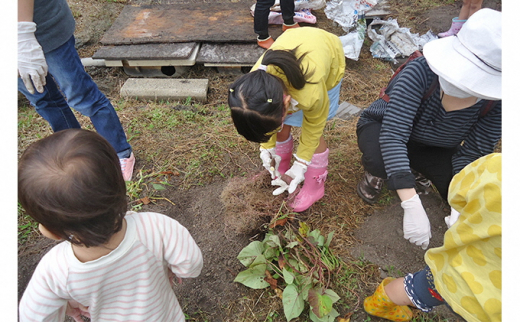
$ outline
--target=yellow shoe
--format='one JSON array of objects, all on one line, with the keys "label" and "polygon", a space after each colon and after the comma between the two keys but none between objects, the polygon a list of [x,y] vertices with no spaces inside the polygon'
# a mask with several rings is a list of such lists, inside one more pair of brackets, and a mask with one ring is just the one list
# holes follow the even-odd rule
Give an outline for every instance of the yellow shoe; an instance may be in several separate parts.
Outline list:
[{"label": "yellow shoe", "polygon": [[400,306],[393,303],[387,295],[384,288],[386,285],[395,279],[391,277],[386,277],[381,283],[376,290],[374,294],[368,297],[364,301],[364,308],[367,313],[371,315],[387,319],[393,321],[399,322],[406,321],[410,321],[413,315],[411,311],[408,306]]}]

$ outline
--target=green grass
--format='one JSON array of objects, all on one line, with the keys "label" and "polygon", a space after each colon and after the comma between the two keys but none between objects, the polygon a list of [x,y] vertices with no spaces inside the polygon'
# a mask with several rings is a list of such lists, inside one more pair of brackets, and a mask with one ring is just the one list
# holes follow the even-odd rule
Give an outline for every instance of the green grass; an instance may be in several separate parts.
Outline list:
[{"label": "green grass", "polygon": [[38,227],[38,223],[31,218],[25,211],[23,207],[18,202],[18,244],[22,244],[29,240],[32,236],[39,235]]}]

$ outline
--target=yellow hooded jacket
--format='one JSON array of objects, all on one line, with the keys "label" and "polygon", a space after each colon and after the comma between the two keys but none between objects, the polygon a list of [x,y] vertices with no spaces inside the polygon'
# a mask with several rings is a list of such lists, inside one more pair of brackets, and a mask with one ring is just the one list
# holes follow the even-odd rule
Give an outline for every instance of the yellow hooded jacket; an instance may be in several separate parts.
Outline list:
[{"label": "yellow hooded jacket", "polygon": [[[321,29],[313,27],[300,27],[285,31],[274,43],[270,49],[275,50],[291,50],[297,47],[296,57],[307,52],[302,62],[303,69],[308,69],[309,73],[314,73],[308,81],[315,83],[313,84],[307,83],[300,91],[290,87],[285,75],[274,66],[268,64],[267,72],[282,79],[288,89],[289,95],[299,103],[287,113],[293,113],[299,110],[303,110],[303,117],[302,130],[296,155],[303,160],[310,161],[318,145],[324,129],[329,111],[329,100],[327,92],[339,84],[344,75],[345,69],[345,60],[344,51],[340,39],[335,35]],[[262,148],[270,149],[275,147],[276,141],[275,133],[268,142],[260,144]],[[253,67],[251,71],[257,70],[263,58],[263,54]]]}]

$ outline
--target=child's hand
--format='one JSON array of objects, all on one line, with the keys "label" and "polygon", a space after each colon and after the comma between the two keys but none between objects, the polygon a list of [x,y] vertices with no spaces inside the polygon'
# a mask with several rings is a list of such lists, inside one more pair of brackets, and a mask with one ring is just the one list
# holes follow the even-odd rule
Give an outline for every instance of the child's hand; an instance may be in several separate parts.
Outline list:
[{"label": "child's hand", "polygon": [[73,300],[69,300],[67,304],[66,315],[70,316],[71,317],[77,322],[85,322],[85,321],[82,316],[90,318],[90,314],[88,310],[88,307],[86,307]]},{"label": "child's hand", "polygon": [[280,176],[278,169],[281,159],[281,157],[275,153],[275,148],[268,149],[260,148],[261,154],[260,152],[260,157],[262,161],[264,168],[268,170],[270,174],[272,179],[274,179]]},{"label": "child's hand", "polygon": [[182,279],[181,278],[176,276],[171,270],[172,269],[168,269],[168,277],[170,284],[172,287],[173,289],[174,283],[174,279],[177,278],[177,283],[180,284],[182,283]]}]

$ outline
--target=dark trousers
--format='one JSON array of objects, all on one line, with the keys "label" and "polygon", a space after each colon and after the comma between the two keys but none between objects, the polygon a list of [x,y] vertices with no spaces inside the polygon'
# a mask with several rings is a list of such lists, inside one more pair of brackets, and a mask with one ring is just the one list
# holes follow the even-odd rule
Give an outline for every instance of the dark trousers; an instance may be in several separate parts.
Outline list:
[{"label": "dark trousers", "polygon": [[[259,39],[265,39],[269,37],[268,26],[268,17],[270,12],[270,8],[275,4],[275,0],[258,0],[256,3],[254,15],[254,32],[259,35]],[[290,25],[294,24],[294,20],[293,20],[295,8],[294,0],[280,0],[281,11],[283,20],[286,25]]]},{"label": "dark trousers", "polygon": [[[415,142],[409,141],[407,145],[410,164],[410,168],[422,174],[433,183],[443,199],[447,200],[448,188],[452,178],[452,157],[457,151],[458,147],[452,148],[445,148],[430,146]],[[362,126],[357,129],[358,145],[362,153],[362,163],[366,171],[375,176],[385,179],[388,177],[386,173],[379,142],[381,123],[377,122],[372,122]],[[407,182],[403,187],[388,187],[391,189],[410,188],[414,187],[414,183]]]}]

